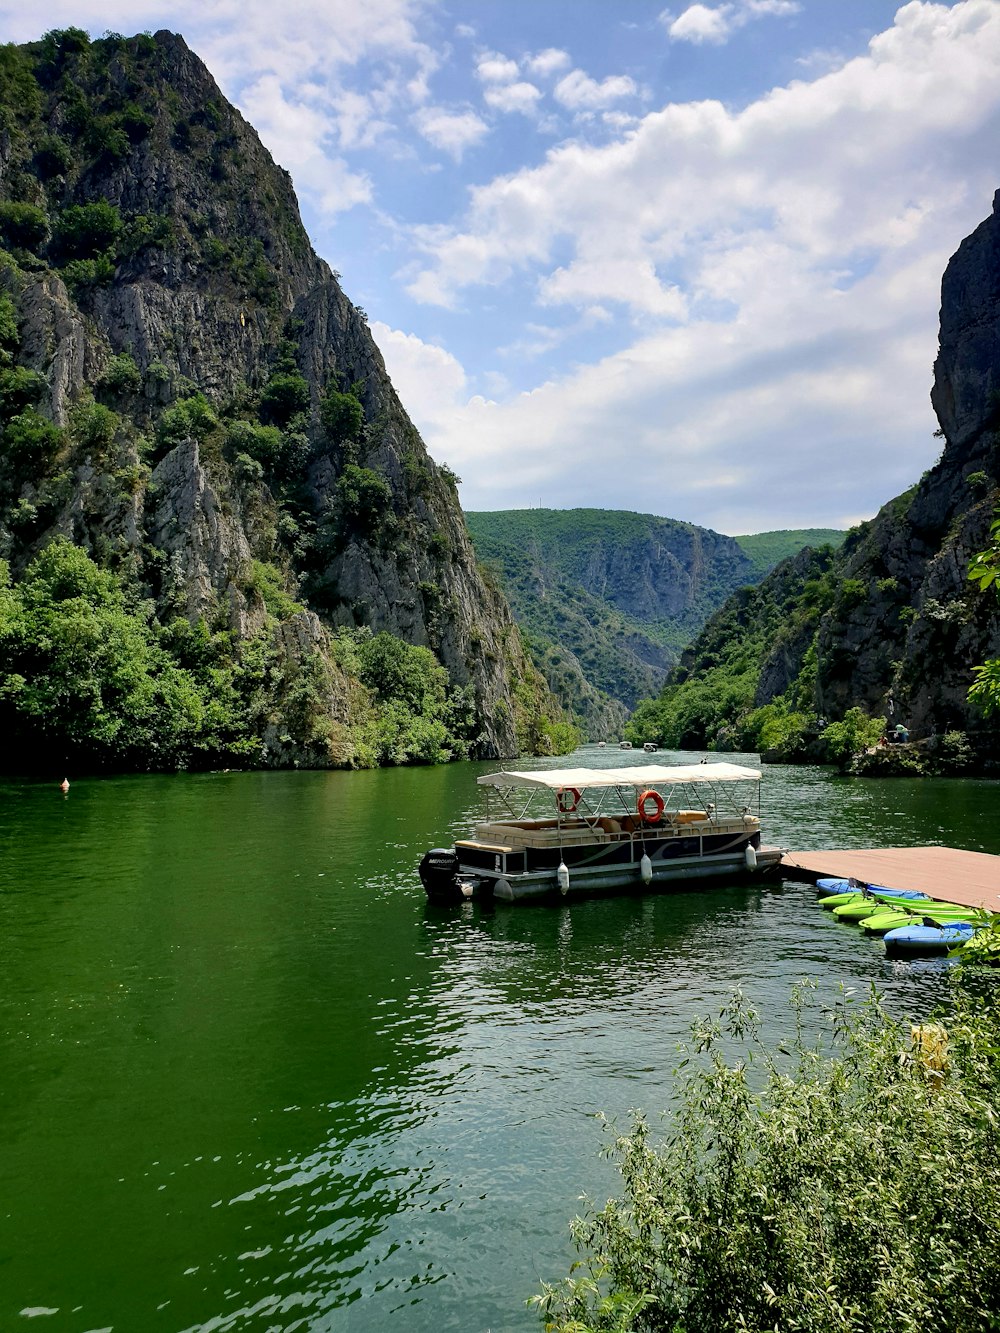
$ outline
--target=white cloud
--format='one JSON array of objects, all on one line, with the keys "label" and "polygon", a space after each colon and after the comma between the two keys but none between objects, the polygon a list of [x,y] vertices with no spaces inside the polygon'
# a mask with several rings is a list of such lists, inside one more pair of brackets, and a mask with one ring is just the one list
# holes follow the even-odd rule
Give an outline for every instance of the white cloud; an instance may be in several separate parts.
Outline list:
[{"label": "white cloud", "polygon": [[[1000,8],[993,0],[967,0],[956,5],[908,3],[864,55],[817,79],[774,90],[738,113],[713,102],[670,105],[645,117],[625,138],[600,148],[573,141],[552,150],[542,164],[473,189],[463,226],[423,231],[415,237],[426,258],[408,288],[416,298],[453,306],[466,286],[500,286],[517,274],[535,283],[538,302],[584,308],[614,303],[632,313],[641,336],[629,346],[499,404],[471,400],[435,430],[432,440],[464,476],[463,501],[471,508],[502,507],[550,493],[558,505],[593,502],[595,474],[607,476],[606,505],[643,506],[628,471],[609,462],[618,441],[643,462],[645,507],[727,527],[752,503],[762,528],[795,512],[803,525],[857,512],[859,490],[885,498],[907,485],[936,456],[928,401],[941,273],[957,242],[989,211],[995,168],[984,148],[1000,130]],[[544,352],[546,323],[510,354]],[[818,460],[836,457],[839,470],[817,486]],[[580,480],[562,465],[570,450]]]},{"label": "white cloud", "polygon": [[526,63],[528,70],[539,77],[546,77],[565,69],[572,63],[570,55],[564,50],[556,48],[548,48],[530,57]]},{"label": "white cloud", "polygon": [[371,332],[385,360],[393,385],[414,421],[428,429],[439,426],[452,414],[463,407],[468,397],[466,372],[457,359],[443,348],[423,341],[417,336],[394,329],[379,321],[371,321]]},{"label": "white cloud", "polygon": [[491,108],[505,113],[516,112],[529,115],[535,110],[542,95],[539,89],[530,83],[522,81],[516,83],[485,89],[484,100]]},{"label": "white cloud", "polygon": [[589,77],[580,70],[574,70],[557,83],[553,94],[557,101],[571,110],[594,110],[604,108],[625,97],[634,96],[638,90],[633,80],[627,76],[609,76],[599,82]]},{"label": "white cloud", "polygon": [[482,83],[508,83],[518,78],[520,72],[518,63],[514,60],[496,53],[485,53],[477,61],[476,70],[477,76]]},{"label": "white cloud", "polygon": [[801,11],[802,5],[795,0],[743,0],[743,7],[750,17],[764,16],[788,17]]},{"label": "white cloud", "polygon": [[419,110],[413,117],[413,122],[420,134],[430,143],[458,160],[467,148],[481,140],[488,132],[488,125],[472,110],[453,112],[443,108],[427,107]]},{"label": "white cloud", "polygon": [[697,3],[691,5],[676,17],[668,10],[659,15],[667,30],[668,34],[673,40],[690,42],[694,44],[721,44],[727,41],[732,33],[754,20],[763,17],[788,17],[800,11],[801,5],[795,0],[739,0],[739,3],[724,3],[714,6]]},{"label": "white cloud", "polygon": [[372,187],[368,176],[350,171],[341,158],[330,155],[323,146],[330,129],[330,121],[312,106],[290,101],[274,75],[265,75],[244,90],[243,104],[246,114],[257,130],[262,141],[276,159],[293,174],[298,188],[312,195],[322,212],[328,215],[348,210],[356,205],[372,202]]},{"label": "white cloud", "polygon": [[524,324],[524,335],[506,347],[498,349],[500,355],[506,357],[535,358],[546,355],[582,333],[610,321],[611,315],[601,306],[592,306],[584,310],[579,320],[574,323],[561,323],[557,325],[547,325],[531,322]]},{"label": "white cloud", "polygon": [[667,29],[669,36],[675,40],[691,42],[695,44],[713,43],[720,44],[726,41],[730,33],[733,8],[730,4],[714,8],[698,3],[691,6],[678,17],[670,22]]}]

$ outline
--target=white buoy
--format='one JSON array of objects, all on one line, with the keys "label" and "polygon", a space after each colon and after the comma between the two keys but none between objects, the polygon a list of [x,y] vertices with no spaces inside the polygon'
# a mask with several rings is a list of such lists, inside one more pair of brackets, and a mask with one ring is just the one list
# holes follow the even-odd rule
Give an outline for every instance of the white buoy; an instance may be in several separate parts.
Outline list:
[{"label": "white buoy", "polygon": [[557,880],[560,891],[564,895],[568,893],[570,882],[570,877],[568,869],[564,861],[561,861],[557,869]]},{"label": "white buoy", "polygon": [[640,862],[640,874],[644,883],[648,885],[652,882],[653,874],[652,862],[648,854],[644,853]]},{"label": "white buoy", "polygon": [[756,852],[752,844],[748,843],[745,849],[745,859],[746,865],[749,870],[755,870],[757,866],[757,859]]}]

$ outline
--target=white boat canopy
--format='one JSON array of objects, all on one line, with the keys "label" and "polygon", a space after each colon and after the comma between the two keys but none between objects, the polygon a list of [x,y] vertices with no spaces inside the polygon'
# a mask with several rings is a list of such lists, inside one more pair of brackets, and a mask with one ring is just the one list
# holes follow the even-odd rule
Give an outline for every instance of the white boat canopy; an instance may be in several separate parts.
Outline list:
[{"label": "white boat canopy", "polygon": [[760,781],[762,776],[760,771],[726,763],[665,766],[646,765],[615,769],[595,769],[585,768],[520,772],[502,771],[479,776],[477,780],[479,785],[507,788],[512,787],[546,789],[574,788],[581,791],[587,788],[606,788],[627,786],[641,788],[697,783]]}]

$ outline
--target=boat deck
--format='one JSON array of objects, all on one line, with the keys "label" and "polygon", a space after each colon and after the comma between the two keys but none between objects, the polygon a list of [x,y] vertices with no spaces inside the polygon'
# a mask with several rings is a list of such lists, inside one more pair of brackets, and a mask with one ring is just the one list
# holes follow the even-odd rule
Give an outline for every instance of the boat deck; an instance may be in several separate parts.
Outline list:
[{"label": "boat deck", "polygon": [[822,877],[851,877],[888,887],[918,890],[939,901],[1000,912],[1000,856],[939,846],[913,848],[855,849],[784,852],[781,863],[781,874],[786,878],[802,878],[813,881]]}]

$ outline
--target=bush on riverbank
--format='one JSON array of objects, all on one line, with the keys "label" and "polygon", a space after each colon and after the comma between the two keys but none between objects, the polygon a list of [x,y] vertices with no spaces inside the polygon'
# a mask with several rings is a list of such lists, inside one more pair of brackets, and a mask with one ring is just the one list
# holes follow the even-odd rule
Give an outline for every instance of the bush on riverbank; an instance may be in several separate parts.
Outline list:
[{"label": "bush on riverbank", "polygon": [[[97,565],[82,549],[60,539],[42,549],[16,584],[0,559],[0,726],[6,744],[2,763],[21,771],[71,767],[121,771],[190,768],[288,766],[288,755],[317,767],[429,764],[467,757],[479,731],[472,687],[453,685],[430,649],[407,644],[387,633],[341,630],[333,644],[334,666],[315,651],[296,662],[279,650],[280,623],[272,612],[259,636],[236,644],[229,633],[178,617],[163,626],[135,582]],[[258,565],[256,594],[287,619],[301,610],[281,588],[279,571]]]},{"label": "bush on riverbank", "polygon": [[654,1143],[647,1117],[634,1112],[629,1132],[616,1135],[609,1151],[623,1178],[623,1195],[575,1220],[571,1228],[581,1259],[573,1275],[533,1298],[552,1333],[717,1333],[723,1329],[772,1330],[777,1333],[950,1333],[994,1327],[1000,1317],[1000,1159],[1000,996],[977,999],[959,982],[954,1013],[947,1024],[914,1028],[891,1019],[874,996],[864,1005],[842,1000],[830,1015],[827,1045],[807,1039],[806,986],[792,994],[798,1035],[790,1047],[766,1048],[755,1015],[738,993],[716,1021],[699,1024],[681,1064],[679,1102],[662,1143]]}]

